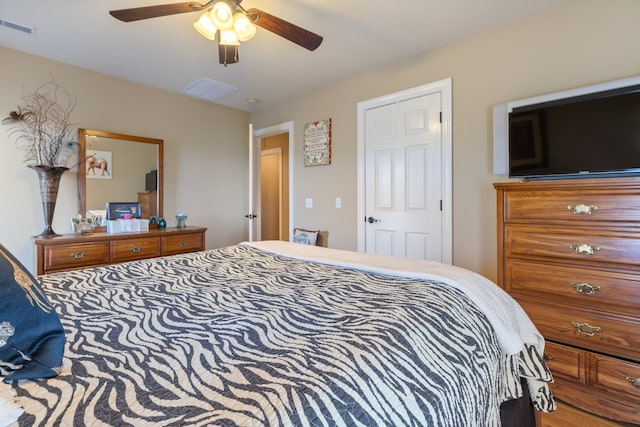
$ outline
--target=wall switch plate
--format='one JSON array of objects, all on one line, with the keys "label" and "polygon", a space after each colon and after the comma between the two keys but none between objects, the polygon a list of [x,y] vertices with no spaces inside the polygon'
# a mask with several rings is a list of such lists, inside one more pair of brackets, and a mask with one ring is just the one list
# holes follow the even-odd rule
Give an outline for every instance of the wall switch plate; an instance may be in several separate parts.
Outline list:
[{"label": "wall switch plate", "polygon": [[340,197],[336,197],[335,202],[335,207],[337,208],[341,208],[341,199]]},{"label": "wall switch plate", "polygon": [[312,208],[313,206],[313,202],[312,198],[306,198],[305,201],[305,208]]}]

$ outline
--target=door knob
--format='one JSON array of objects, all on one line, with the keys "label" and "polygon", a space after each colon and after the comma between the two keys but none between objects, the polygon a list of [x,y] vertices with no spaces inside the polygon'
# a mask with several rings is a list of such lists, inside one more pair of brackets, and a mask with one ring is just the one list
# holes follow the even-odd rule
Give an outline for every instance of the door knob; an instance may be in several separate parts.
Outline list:
[{"label": "door knob", "polygon": [[380,220],[372,217],[370,216],[365,220],[369,223],[373,223],[380,222]]}]

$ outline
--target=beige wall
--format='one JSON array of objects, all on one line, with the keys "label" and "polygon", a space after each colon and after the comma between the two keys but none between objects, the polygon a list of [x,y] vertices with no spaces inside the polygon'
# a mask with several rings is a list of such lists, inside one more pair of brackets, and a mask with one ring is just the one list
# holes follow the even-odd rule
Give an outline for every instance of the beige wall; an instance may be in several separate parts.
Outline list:
[{"label": "beige wall", "polygon": [[[23,93],[31,92],[52,77],[77,97],[77,106],[72,114],[72,120],[79,127],[163,139],[164,143],[164,214],[170,226],[175,223],[174,214],[185,211],[189,216],[187,224],[208,227],[206,247],[211,248],[235,243],[246,239],[246,203],[249,113],[215,105],[184,96],[125,81],[0,47],[0,118],[4,118],[19,105]],[[7,126],[0,126],[0,180],[3,184],[0,211],[0,241],[34,272],[35,252],[30,237],[43,231],[44,224],[36,174],[23,165],[22,154],[6,131]],[[70,233],[69,218],[78,214],[77,191],[77,171],[70,171],[63,176],[53,226],[56,232]]]},{"label": "beige wall", "polygon": [[[295,122],[294,221],[311,228],[328,229],[330,247],[356,249],[356,107],[359,102],[449,77],[453,80],[453,198],[454,264],[477,271],[493,279],[496,275],[496,212],[493,182],[508,179],[504,176],[492,176],[492,108],[494,104],[640,74],[640,2],[636,0],[575,0],[555,9],[467,39],[409,62],[374,71],[301,96],[291,101],[252,114],[252,121],[256,129],[291,120]],[[304,168],[301,147],[304,122],[333,118],[333,163],[328,166]],[[314,209],[304,209],[304,197],[314,198]],[[342,197],[343,209],[335,209],[335,197]]]},{"label": "beige wall", "polygon": [[[293,181],[294,225],[327,230],[329,247],[356,249],[356,103],[451,76],[453,80],[453,139],[454,263],[496,278],[495,195],[491,184],[507,177],[492,175],[492,108],[494,104],[640,74],[640,24],[640,2],[636,0],[574,0],[563,6],[465,40],[438,51],[317,90],[293,100],[252,114],[255,130],[293,120],[296,140]],[[222,246],[246,239],[245,213],[248,157],[246,136],[249,114],[10,50],[0,47],[0,116],[4,117],[18,103],[23,91],[31,91],[52,77],[79,98],[72,119],[81,127],[165,139],[165,216],[171,219],[179,210],[189,213],[188,223],[208,226],[207,247]],[[32,269],[35,256],[30,236],[39,233],[44,226],[35,173],[22,164],[22,154],[0,126],[0,178],[4,184],[0,214],[0,241]],[[305,122],[333,118],[332,165],[304,168],[302,156],[302,132]],[[56,232],[69,232],[68,218],[77,214],[76,175],[73,171],[64,175],[54,222]],[[304,198],[313,198],[314,209],[304,209]],[[335,197],[342,197],[342,209],[335,208]]]}]

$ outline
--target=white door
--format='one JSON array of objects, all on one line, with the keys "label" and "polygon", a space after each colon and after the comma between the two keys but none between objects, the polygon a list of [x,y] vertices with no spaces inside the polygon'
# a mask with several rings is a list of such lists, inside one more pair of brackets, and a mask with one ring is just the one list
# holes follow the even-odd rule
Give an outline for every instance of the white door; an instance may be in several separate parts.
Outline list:
[{"label": "white door", "polygon": [[389,97],[363,109],[364,157],[364,214],[360,219],[364,224],[364,252],[446,262],[451,262],[449,250],[450,244],[445,244],[445,240],[450,238],[447,231],[449,210],[445,211],[444,207],[449,204],[450,197],[445,192],[447,187],[443,181],[444,171],[449,169],[443,166],[443,93],[437,89],[420,94],[404,93]]}]

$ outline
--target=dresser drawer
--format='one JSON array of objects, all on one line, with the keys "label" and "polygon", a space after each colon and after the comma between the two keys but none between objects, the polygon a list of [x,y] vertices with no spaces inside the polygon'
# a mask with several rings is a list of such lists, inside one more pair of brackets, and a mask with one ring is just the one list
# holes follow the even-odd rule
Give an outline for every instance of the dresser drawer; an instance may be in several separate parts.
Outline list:
[{"label": "dresser drawer", "polygon": [[504,221],[556,221],[576,222],[581,221],[592,222],[605,221],[636,223],[640,217],[640,192],[632,191],[617,192],[611,189],[603,190],[598,189],[577,191],[568,190],[539,191],[541,190],[506,192],[504,197]]},{"label": "dresser drawer", "polygon": [[516,296],[515,296],[538,329],[546,339],[561,342],[587,349],[630,359],[640,361],[640,318],[603,313],[592,310],[586,310],[566,305],[545,303]]},{"label": "dresser drawer", "polygon": [[70,245],[64,245],[48,246],[44,247],[44,268],[45,272],[50,272],[54,271],[106,264],[109,262],[109,246],[108,242],[93,242],[89,243],[82,243]]},{"label": "dresser drawer", "polygon": [[626,399],[629,399],[629,403],[635,402],[636,407],[640,413],[640,364],[634,363],[596,354],[590,354],[591,375],[590,384],[593,386],[602,388],[608,391],[612,390],[619,394]]},{"label": "dresser drawer", "polygon": [[600,230],[576,229],[549,227],[529,227],[517,225],[506,225],[505,230],[505,256],[510,256],[560,259],[593,263],[612,263],[629,264],[636,268],[640,257],[640,233],[606,231]]},{"label": "dresser drawer", "polygon": [[640,303],[640,276],[621,272],[573,267],[549,263],[542,263],[524,260],[508,259],[505,262],[505,288],[507,292],[559,300],[596,309],[601,309],[603,305],[607,305],[615,311],[626,311],[632,314],[637,314]]},{"label": "dresser drawer", "polygon": [[110,244],[111,262],[120,262],[160,256],[160,238],[156,237],[151,237],[147,238],[141,238],[121,240],[112,240]]},{"label": "dresser drawer", "polygon": [[586,384],[586,368],[585,366],[587,353],[582,350],[548,341],[545,344],[544,357],[545,363],[551,371],[554,378],[561,377],[582,384]]},{"label": "dresser drawer", "polygon": [[196,251],[204,249],[203,242],[203,233],[195,233],[193,234],[189,234],[166,236],[162,236],[162,255],[168,255]]}]

